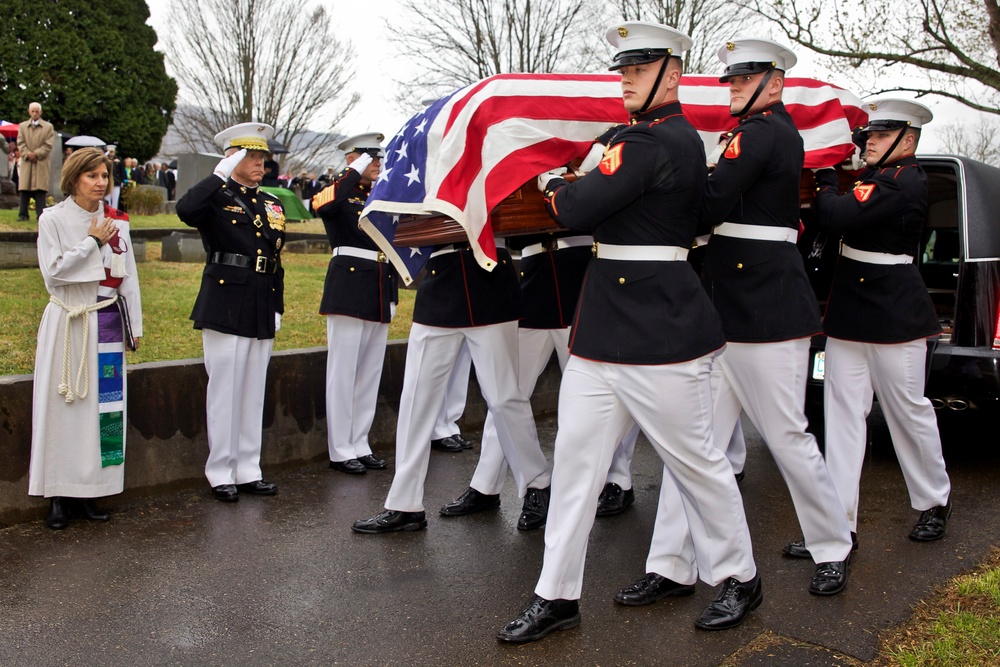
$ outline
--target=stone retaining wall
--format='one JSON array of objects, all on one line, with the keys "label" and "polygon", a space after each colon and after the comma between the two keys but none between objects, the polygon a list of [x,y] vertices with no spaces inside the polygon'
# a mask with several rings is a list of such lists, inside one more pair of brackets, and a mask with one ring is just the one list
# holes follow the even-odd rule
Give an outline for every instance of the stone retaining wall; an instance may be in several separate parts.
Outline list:
[{"label": "stone retaining wall", "polygon": [[[208,498],[203,472],[207,451],[205,424],[205,396],[207,379],[201,358],[181,361],[138,364],[128,369],[128,422],[124,494],[108,504],[183,487],[204,487]],[[326,459],[325,371],[326,351],[325,347],[274,353],[268,372],[263,424],[265,436],[261,463],[266,475],[275,470]],[[27,496],[31,435],[32,376],[0,376],[0,462],[0,525],[42,518],[48,505],[43,499]],[[374,423],[369,439],[375,452],[383,456],[393,453],[398,402],[402,385],[406,346],[403,340],[388,344]],[[531,402],[537,418],[554,415],[558,402],[559,370],[554,359],[538,382]],[[462,426],[470,431],[481,428],[487,410],[473,376]]]}]

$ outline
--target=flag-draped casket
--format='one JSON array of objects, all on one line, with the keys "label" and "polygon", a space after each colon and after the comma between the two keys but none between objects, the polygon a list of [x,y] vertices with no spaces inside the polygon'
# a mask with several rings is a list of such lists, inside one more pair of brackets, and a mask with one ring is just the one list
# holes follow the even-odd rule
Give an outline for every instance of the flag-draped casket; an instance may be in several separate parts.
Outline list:
[{"label": "flag-draped casket", "polygon": [[[414,116],[388,144],[381,172],[361,216],[361,227],[372,236],[397,267],[405,283],[410,283],[430,254],[427,246],[397,247],[393,243],[401,216],[443,215],[456,221],[463,228],[480,264],[490,269],[497,259],[490,213],[499,203],[542,172],[564,165],[590,150],[593,140],[613,125],[629,121],[621,100],[620,76],[611,74],[507,74],[490,77],[439,99]],[[837,165],[854,152],[851,131],[867,121],[859,98],[842,88],[808,78],[786,78],[783,100],[804,139],[806,168]],[[709,153],[721,136],[737,124],[729,114],[729,88],[714,76],[684,75],[679,93],[685,115],[699,132]]]}]

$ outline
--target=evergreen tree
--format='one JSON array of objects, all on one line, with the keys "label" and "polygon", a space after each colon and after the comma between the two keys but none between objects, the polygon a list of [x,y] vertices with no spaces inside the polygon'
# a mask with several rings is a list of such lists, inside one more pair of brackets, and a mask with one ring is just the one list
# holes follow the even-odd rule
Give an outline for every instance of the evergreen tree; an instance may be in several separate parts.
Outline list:
[{"label": "evergreen tree", "polygon": [[0,24],[0,118],[11,121],[25,120],[28,104],[36,100],[43,106],[43,117],[63,133],[93,135],[120,146],[119,155],[146,160],[156,154],[174,111],[177,85],[166,73],[163,55],[153,49],[158,37],[146,22],[150,13],[144,0],[106,0],[98,4],[81,0],[4,0],[5,14]]}]

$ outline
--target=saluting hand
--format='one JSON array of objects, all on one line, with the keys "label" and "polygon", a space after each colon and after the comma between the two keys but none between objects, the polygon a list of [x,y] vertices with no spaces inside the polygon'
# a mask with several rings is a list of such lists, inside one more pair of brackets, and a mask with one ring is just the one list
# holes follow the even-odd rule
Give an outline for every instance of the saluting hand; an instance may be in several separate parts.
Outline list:
[{"label": "saluting hand", "polygon": [[219,176],[224,180],[228,180],[233,171],[246,155],[248,150],[242,149],[222,159],[215,168],[214,173]]}]

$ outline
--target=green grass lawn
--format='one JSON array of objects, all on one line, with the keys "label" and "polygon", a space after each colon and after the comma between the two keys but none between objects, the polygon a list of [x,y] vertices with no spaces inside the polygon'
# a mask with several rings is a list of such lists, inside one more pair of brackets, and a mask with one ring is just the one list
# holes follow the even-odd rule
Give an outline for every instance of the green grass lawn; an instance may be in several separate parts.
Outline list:
[{"label": "green grass lawn", "polygon": [[[127,354],[129,363],[202,357],[201,333],[193,329],[189,317],[199,287],[203,264],[160,262],[160,243],[147,243],[147,261],[138,264],[143,309],[144,333],[137,352]],[[4,312],[5,330],[0,335],[0,375],[31,373],[34,365],[35,341],[41,314],[48,300],[40,272],[33,269],[0,269],[0,278],[5,286],[0,296],[0,311]],[[285,271],[285,311],[275,343],[275,350],[306,348],[326,345],[326,321],[318,312],[328,260],[328,255],[286,253],[282,255]],[[390,339],[407,338],[411,322],[414,291],[401,290],[399,308],[390,329]],[[183,226],[174,215],[133,217],[132,228],[178,228]],[[0,212],[0,230],[36,228],[33,216],[31,223],[16,223],[16,211],[4,211]],[[289,224],[288,230],[296,231],[323,231],[319,221]]]}]

